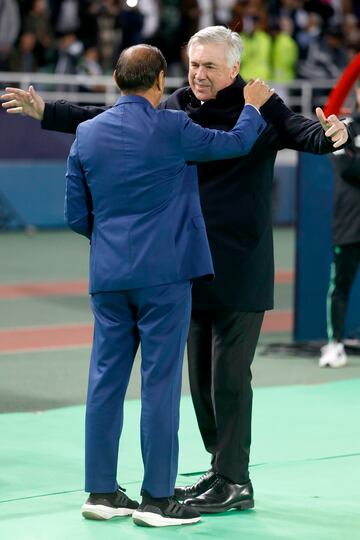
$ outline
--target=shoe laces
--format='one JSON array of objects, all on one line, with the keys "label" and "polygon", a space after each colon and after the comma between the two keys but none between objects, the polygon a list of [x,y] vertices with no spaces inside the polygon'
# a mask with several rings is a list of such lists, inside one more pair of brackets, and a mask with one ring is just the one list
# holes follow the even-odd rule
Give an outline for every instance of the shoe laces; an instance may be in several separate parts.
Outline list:
[{"label": "shoe laces", "polygon": [[223,487],[227,482],[224,478],[217,474],[214,482],[211,487],[216,491],[221,491]]},{"label": "shoe laces", "polygon": [[119,485],[116,493],[116,498],[119,504],[124,503],[130,499],[125,495],[126,489],[121,487]]},{"label": "shoe laces", "polygon": [[185,489],[184,494],[184,498],[190,497],[193,496],[193,493],[202,482],[204,480],[205,480],[211,471],[212,470],[208,470],[200,476],[200,477],[194,484],[190,486],[187,486],[183,489]]},{"label": "shoe laces", "polygon": [[200,484],[208,475],[210,471],[209,470],[207,471],[201,475],[197,482],[194,484],[196,485]]}]

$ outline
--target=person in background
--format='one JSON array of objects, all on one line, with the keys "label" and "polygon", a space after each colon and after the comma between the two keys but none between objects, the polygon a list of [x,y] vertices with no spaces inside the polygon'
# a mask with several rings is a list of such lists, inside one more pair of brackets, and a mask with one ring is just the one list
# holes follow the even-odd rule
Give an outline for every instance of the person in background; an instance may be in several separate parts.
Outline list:
[{"label": "person in background", "polygon": [[8,63],[11,52],[19,33],[20,29],[20,13],[18,3],[14,0],[0,0],[0,71],[7,71],[9,67]]},{"label": "person in background", "polygon": [[27,70],[31,72],[53,66],[55,58],[54,37],[50,21],[50,15],[47,3],[45,0],[34,0],[30,10],[23,21],[24,33],[29,33],[34,34],[35,38],[34,57],[37,68]]},{"label": "person in background", "polygon": [[[95,76],[99,76],[104,75],[99,61],[99,56],[98,51],[96,47],[88,47],[84,52],[80,59],[78,64],[77,71],[78,75],[83,75],[87,77]],[[100,84],[94,84],[85,80],[80,86],[80,92],[105,92],[105,86]]]},{"label": "person in background", "polygon": [[296,73],[298,56],[298,47],[296,41],[292,38],[293,28],[292,20],[289,17],[283,16],[279,18],[278,23],[273,26],[272,65],[272,72],[271,81],[277,84],[283,85],[293,81],[296,77]]},{"label": "person in background", "polygon": [[350,146],[336,152],[333,156],[336,174],[335,179],[335,194],[333,224],[333,259],[328,296],[327,322],[328,334],[328,344],[321,349],[321,357],[319,361],[319,366],[337,368],[345,366],[347,362],[347,358],[343,342],[345,320],[350,292],[360,264],[360,88],[356,88],[356,108],[353,115],[349,120],[355,136]]},{"label": "person in background", "polygon": [[[74,33],[59,36],[58,41],[57,61],[55,67],[55,73],[59,75],[73,75],[77,74],[78,70],[79,61],[84,50],[83,44]],[[57,91],[67,90],[68,91],[77,91],[78,86],[76,85],[57,84]]]},{"label": "person in background", "polygon": [[271,80],[278,95],[286,102],[289,94],[288,84],[292,82],[296,77],[298,55],[299,53],[297,43],[292,37],[293,29],[293,23],[290,17],[285,16],[281,16],[272,28],[273,41],[272,42],[272,71]]},{"label": "person in background", "polygon": [[312,81],[318,79],[326,80],[339,78],[347,65],[349,60],[345,45],[344,35],[340,27],[329,27],[324,30],[323,35],[311,43],[308,49],[307,56],[305,60],[299,63],[299,75],[304,78],[308,79]]},{"label": "person in background", "polygon": [[270,35],[267,31],[268,20],[262,1],[252,0],[239,0],[235,5],[233,9],[233,22],[232,27],[236,29],[236,21],[240,21],[239,17],[241,14],[242,26],[242,30],[240,34],[244,47],[240,69],[240,74],[244,80],[248,80],[259,77],[264,80],[268,81],[272,80],[272,39]]},{"label": "person in background", "polygon": [[35,53],[36,39],[35,34],[30,32],[24,32],[20,37],[18,46],[15,48],[13,50],[9,57],[8,63],[11,70],[18,72],[36,72],[38,67],[37,60]]}]

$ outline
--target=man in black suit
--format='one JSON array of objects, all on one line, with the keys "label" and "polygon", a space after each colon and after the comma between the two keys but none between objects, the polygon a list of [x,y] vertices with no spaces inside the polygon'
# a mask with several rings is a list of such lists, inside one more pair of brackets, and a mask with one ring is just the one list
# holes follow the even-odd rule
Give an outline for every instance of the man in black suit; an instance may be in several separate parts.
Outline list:
[{"label": "man in black suit", "polygon": [[[251,438],[252,389],[251,384],[251,367],[265,311],[273,308],[274,265],[271,214],[271,193],[275,158],[278,150],[286,148],[320,154],[329,152],[345,143],[348,137],[346,127],[334,115],[326,119],[320,108],[317,112],[320,123],[310,120],[289,110],[278,96],[274,95],[260,110],[269,124],[247,157],[198,165],[201,203],[217,277],[211,285],[193,284],[193,306],[188,344],[188,357],[191,392],[199,427],[205,447],[211,455],[211,467],[194,485],[176,489],[174,494],[202,513],[218,513],[232,508],[245,509],[254,507],[253,490],[248,471]],[[181,88],[160,105],[164,108],[182,110],[201,126],[227,130],[231,129],[244,105],[243,90],[245,83],[238,74],[243,43],[238,34],[220,26],[204,28],[193,36],[188,45],[190,87]],[[14,112],[24,112],[42,120],[42,128],[74,133],[79,123],[102,112],[103,108],[90,107],[82,108],[63,101],[45,104],[32,88],[29,93],[8,89],[5,107]]]},{"label": "man in black suit", "polygon": [[351,144],[335,153],[333,157],[335,168],[334,205],[333,220],[333,262],[331,267],[328,299],[327,320],[328,342],[321,350],[321,357],[319,361],[319,367],[341,368],[347,364],[347,357],[343,341],[345,333],[345,322],[350,293],[360,265],[360,86],[356,90],[356,107],[351,117],[347,119],[352,128],[353,140]]}]

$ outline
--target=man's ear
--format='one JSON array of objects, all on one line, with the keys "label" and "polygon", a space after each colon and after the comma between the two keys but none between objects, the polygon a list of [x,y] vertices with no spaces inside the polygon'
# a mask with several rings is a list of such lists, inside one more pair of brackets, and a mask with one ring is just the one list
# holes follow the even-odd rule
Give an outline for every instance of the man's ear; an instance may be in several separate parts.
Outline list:
[{"label": "man's ear", "polygon": [[238,62],[232,67],[231,72],[231,74],[230,75],[232,79],[235,79],[236,77],[239,73],[240,67],[240,63]]},{"label": "man's ear", "polygon": [[161,70],[157,78],[156,83],[157,89],[162,92],[163,92],[165,85],[165,74],[163,70]]}]

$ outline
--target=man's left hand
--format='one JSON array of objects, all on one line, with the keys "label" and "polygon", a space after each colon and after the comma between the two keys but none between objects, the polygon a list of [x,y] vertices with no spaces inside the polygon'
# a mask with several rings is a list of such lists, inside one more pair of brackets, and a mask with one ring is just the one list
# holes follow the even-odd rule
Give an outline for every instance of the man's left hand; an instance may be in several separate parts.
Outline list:
[{"label": "man's left hand", "polygon": [[320,107],[316,107],[316,114],[325,132],[325,136],[329,137],[331,140],[335,149],[345,144],[348,139],[349,135],[346,127],[344,123],[340,121],[336,115],[330,115],[327,119],[324,114],[324,113]]}]

